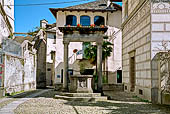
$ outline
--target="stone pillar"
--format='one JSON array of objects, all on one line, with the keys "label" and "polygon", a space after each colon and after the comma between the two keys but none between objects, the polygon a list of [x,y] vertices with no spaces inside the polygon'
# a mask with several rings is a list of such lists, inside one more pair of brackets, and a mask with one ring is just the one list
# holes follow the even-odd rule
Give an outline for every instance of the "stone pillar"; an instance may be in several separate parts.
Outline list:
[{"label": "stone pillar", "polygon": [[56,52],[54,51],[51,52],[52,59],[53,61],[51,70],[52,72],[52,85],[56,84],[55,83],[55,62]]},{"label": "stone pillar", "polygon": [[77,24],[80,24],[80,14],[79,13],[75,16],[77,16]]},{"label": "stone pillar", "polygon": [[102,40],[101,42],[97,42],[97,71],[98,81],[98,85],[97,86],[98,92],[102,92]]},{"label": "stone pillar", "polygon": [[91,15],[91,24],[94,24],[94,15],[95,14]]},{"label": "stone pillar", "polygon": [[69,67],[68,62],[68,48],[69,42],[65,41],[63,41],[64,47],[64,70],[63,83],[63,89],[61,90],[66,91],[68,91],[68,83],[67,79],[68,75],[68,65]]}]

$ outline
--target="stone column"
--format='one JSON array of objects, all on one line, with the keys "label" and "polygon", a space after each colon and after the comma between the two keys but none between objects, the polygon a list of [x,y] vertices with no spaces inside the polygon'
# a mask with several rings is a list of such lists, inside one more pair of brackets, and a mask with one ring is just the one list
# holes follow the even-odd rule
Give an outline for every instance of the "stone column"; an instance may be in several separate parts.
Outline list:
[{"label": "stone column", "polygon": [[100,41],[102,42],[97,42],[97,71],[98,81],[98,85],[97,86],[98,92],[102,92],[102,43],[104,42]]},{"label": "stone column", "polygon": [[91,15],[91,24],[94,24],[94,15],[95,14]]},{"label": "stone column", "polygon": [[69,67],[68,62],[68,48],[69,42],[67,41],[63,41],[64,47],[64,71],[63,82],[63,86],[62,90],[64,91],[68,91],[68,83],[67,79],[68,75],[68,65]]},{"label": "stone column", "polygon": [[80,24],[80,13],[79,13],[75,16],[77,16],[77,24]]}]

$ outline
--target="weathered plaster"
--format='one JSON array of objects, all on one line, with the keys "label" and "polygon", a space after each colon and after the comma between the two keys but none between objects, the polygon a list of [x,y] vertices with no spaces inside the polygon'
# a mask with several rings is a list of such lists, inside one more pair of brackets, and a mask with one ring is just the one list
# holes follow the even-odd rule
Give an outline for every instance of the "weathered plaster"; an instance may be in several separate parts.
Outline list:
[{"label": "weathered plaster", "polygon": [[4,65],[5,66],[4,73],[4,84],[5,92],[7,93],[11,93],[25,90],[23,91],[34,89],[36,88],[36,68],[35,55],[30,53],[31,52],[27,50],[24,54],[24,58],[15,56],[13,55],[5,54]]}]

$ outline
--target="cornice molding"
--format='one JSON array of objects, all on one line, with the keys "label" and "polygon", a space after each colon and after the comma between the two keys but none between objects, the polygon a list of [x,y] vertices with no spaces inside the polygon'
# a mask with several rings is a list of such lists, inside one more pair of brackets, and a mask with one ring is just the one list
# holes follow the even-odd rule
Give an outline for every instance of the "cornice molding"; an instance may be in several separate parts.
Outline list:
[{"label": "cornice molding", "polygon": [[140,0],[139,4],[136,6],[136,7],[129,15],[122,24],[122,28],[124,28],[124,27],[128,22],[138,11],[138,9],[139,11],[141,7],[145,5],[143,4],[145,4],[150,0]]},{"label": "cornice molding", "polygon": [[151,13],[170,13],[170,2],[152,2],[151,9]]}]

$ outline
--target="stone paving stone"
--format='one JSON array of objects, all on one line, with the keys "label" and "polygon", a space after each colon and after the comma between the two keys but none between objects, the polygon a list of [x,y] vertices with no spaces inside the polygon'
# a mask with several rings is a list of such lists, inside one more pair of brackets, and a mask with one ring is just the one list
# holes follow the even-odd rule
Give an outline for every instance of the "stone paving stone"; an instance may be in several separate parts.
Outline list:
[{"label": "stone paving stone", "polygon": [[[112,100],[93,102],[86,102],[70,101],[58,99],[54,99],[55,91],[49,91],[49,92],[42,94],[36,98],[28,100],[22,104],[19,105],[15,110],[15,114],[170,114],[170,108],[169,106],[155,105],[152,104],[147,102],[140,102],[134,98],[132,99],[130,99],[131,95],[129,95],[126,93],[123,92],[119,95],[113,97],[118,100]],[[120,100],[116,98],[120,98],[121,95],[122,99]],[[127,98],[128,96],[128,100]]]},{"label": "stone paving stone", "polygon": [[27,101],[27,100],[31,100],[30,99],[39,95],[47,92],[48,91],[50,90],[43,90],[39,92],[25,97],[28,97],[26,98],[22,98],[18,100],[12,102],[0,109],[0,114],[14,114],[14,111],[17,107],[18,106],[23,103]]},{"label": "stone paving stone", "polygon": [[2,98],[0,99],[0,103],[1,103],[7,100],[12,99],[10,98]]}]

